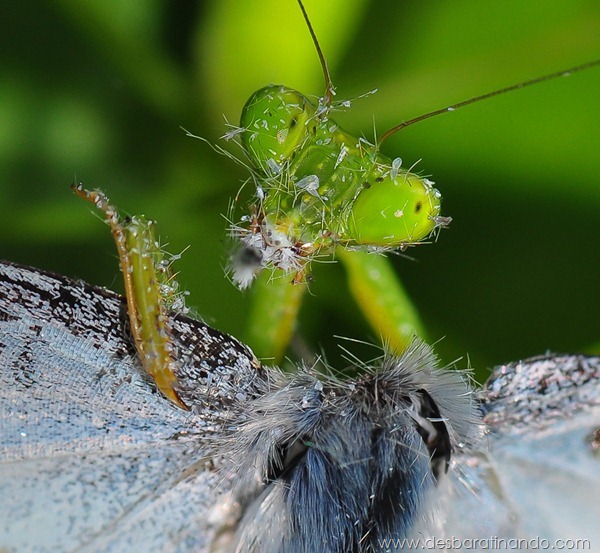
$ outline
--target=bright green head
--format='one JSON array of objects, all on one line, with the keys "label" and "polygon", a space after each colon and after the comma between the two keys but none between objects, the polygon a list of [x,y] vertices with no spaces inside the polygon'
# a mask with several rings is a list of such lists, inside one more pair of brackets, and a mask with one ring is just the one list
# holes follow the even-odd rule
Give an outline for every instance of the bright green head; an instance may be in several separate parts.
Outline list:
[{"label": "bright green head", "polygon": [[435,221],[440,213],[441,195],[432,185],[431,181],[412,174],[403,172],[394,178],[390,175],[375,180],[370,187],[365,187],[359,194],[352,205],[349,222],[349,231],[355,243],[387,247],[396,247],[424,239],[440,224]]},{"label": "bright green head", "polygon": [[309,134],[308,121],[315,113],[315,109],[305,96],[295,90],[279,85],[272,85],[261,89],[254,93],[243,108],[240,125],[244,130],[242,137],[242,143],[248,154],[256,166],[263,169],[267,166],[269,160],[273,160],[279,165],[292,158],[294,150],[300,146]]}]

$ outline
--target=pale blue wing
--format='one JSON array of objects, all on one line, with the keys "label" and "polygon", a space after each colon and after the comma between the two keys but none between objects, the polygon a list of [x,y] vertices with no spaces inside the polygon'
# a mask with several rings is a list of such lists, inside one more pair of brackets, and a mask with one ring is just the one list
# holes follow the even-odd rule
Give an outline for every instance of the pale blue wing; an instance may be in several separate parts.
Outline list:
[{"label": "pale blue wing", "polygon": [[485,437],[473,448],[468,448],[458,455],[442,493],[443,500],[440,506],[440,524],[432,533],[449,538],[520,538],[528,540],[545,539],[553,546],[559,540],[586,540],[592,547],[585,550],[600,551],[600,358],[571,355],[545,356],[497,368],[481,394],[486,430]]},{"label": "pale blue wing", "polygon": [[210,454],[210,444],[219,437],[229,415],[226,406],[230,396],[245,392],[240,376],[255,371],[253,358],[238,342],[193,320],[183,319],[176,323],[177,347],[186,347],[180,372],[186,400],[193,412],[185,412],[164,399],[147,376],[142,373],[124,327],[122,299],[112,293],[43,272],[0,263],[0,551],[124,551],[132,548],[147,551],[204,551],[220,522],[211,514],[218,497]]}]

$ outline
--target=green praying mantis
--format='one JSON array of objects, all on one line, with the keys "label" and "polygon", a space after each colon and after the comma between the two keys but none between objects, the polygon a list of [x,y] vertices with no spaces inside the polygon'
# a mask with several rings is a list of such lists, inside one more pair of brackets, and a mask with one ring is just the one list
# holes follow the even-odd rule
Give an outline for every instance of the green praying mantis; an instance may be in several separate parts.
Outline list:
[{"label": "green praying mantis", "polygon": [[401,290],[389,277],[392,273],[383,258],[377,259],[365,252],[381,253],[394,248],[403,249],[428,237],[435,229],[446,225],[450,220],[441,216],[441,196],[431,181],[403,169],[400,158],[391,160],[380,154],[378,147],[345,132],[330,118],[332,86],[324,63],[328,92],[317,107],[306,96],[284,86],[272,86],[261,89],[250,98],[243,111],[240,124],[242,144],[257,171],[255,184],[257,200],[244,218],[247,226],[237,225],[232,229],[242,243],[232,262],[233,281],[242,288],[247,287],[257,272],[268,269],[261,283],[262,292],[255,296],[254,323],[249,327],[256,330],[249,338],[261,356],[271,356],[280,361],[288,342],[312,260],[337,253],[353,277],[360,282],[354,293],[366,313],[377,298],[386,297],[386,302],[370,313],[373,326],[398,350],[402,350],[419,328],[411,309],[398,309],[399,305],[408,303]]},{"label": "green praying mantis", "polygon": [[[321,62],[325,79],[325,95],[315,103],[298,91],[279,85],[265,87],[253,94],[242,111],[240,126],[231,134],[239,137],[251,165],[255,196],[247,211],[230,231],[241,242],[232,258],[232,279],[241,288],[248,287],[256,275],[260,273],[247,339],[260,357],[280,360],[288,346],[313,261],[332,255],[341,260],[348,272],[352,293],[373,327],[388,347],[401,353],[415,334],[423,334],[416,312],[383,253],[420,243],[451,220],[441,215],[441,195],[430,180],[403,168],[400,158],[390,159],[380,153],[380,143],[399,130],[419,121],[503,93],[599,65],[598,60],[482,95],[401,123],[386,132],[374,144],[341,130],[330,114],[345,104],[334,100],[334,90],[325,59],[302,3],[298,1]],[[160,389],[173,401],[183,407],[173,388],[166,310],[169,305],[174,281],[168,275],[163,282],[156,276],[165,273],[165,263],[148,221],[133,219],[121,225],[114,209],[102,194],[77,187],[76,192],[97,205],[105,213],[116,240],[126,285],[132,328],[140,355]]]},{"label": "green praying mantis", "polygon": [[233,225],[231,232],[241,243],[232,260],[232,280],[242,289],[248,287],[256,275],[263,272],[257,284],[247,338],[259,356],[281,361],[291,338],[312,261],[331,254],[341,261],[347,272],[352,294],[375,332],[387,346],[402,353],[414,335],[425,334],[417,312],[383,253],[422,243],[438,229],[447,226],[451,219],[441,215],[441,195],[431,180],[403,168],[401,158],[389,159],[380,153],[381,144],[398,131],[423,120],[501,94],[596,66],[596,61],[511,86],[440,109],[401,123],[388,130],[374,144],[341,130],[331,116],[346,103],[334,101],[335,92],[325,58],[302,2],[297,0],[320,60],[325,82],[325,94],[315,103],[297,91],[284,86],[272,85],[261,89],[252,95],[243,109],[240,124],[233,134],[241,136],[241,143],[251,165],[255,197],[239,224]]}]

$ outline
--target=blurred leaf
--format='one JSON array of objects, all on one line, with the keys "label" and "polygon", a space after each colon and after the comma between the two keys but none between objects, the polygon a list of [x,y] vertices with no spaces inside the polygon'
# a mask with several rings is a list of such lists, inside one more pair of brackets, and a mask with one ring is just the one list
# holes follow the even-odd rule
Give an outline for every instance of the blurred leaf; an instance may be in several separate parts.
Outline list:
[{"label": "blurred leaf", "polygon": [[99,54],[111,62],[119,71],[122,78],[134,86],[140,99],[148,102],[150,106],[167,116],[177,117],[193,99],[189,83],[180,69],[161,46],[162,19],[164,15],[165,4],[156,0],[129,0],[125,2],[114,0],[83,2],[76,0],[55,0],[57,4],[71,20],[81,34],[81,39],[93,45]]}]

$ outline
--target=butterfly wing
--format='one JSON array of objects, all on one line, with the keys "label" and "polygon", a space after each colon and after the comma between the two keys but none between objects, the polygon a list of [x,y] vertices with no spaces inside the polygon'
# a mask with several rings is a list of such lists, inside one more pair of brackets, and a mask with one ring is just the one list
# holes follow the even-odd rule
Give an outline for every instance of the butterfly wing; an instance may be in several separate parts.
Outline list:
[{"label": "butterfly wing", "polygon": [[580,547],[597,551],[600,546],[600,418],[600,358],[577,355],[549,356],[535,358],[497,368],[480,395],[487,433],[476,448],[467,449],[458,455],[453,472],[444,490],[445,498],[441,507],[443,524],[436,530],[446,539],[504,539],[547,540],[550,545],[564,545],[567,540],[579,540]]},{"label": "butterfly wing", "polygon": [[[0,263],[0,498],[0,551],[121,551],[141,548],[146,551],[204,551],[214,532],[214,520],[208,520],[217,495],[210,459],[210,443],[219,434],[220,418],[210,418],[203,395],[208,387],[198,379],[198,390],[193,389],[194,374],[205,369],[198,364],[185,368],[186,399],[193,412],[183,411],[164,398],[141,369],[123,323],[124,300],[112,293],[58,276],[8,264]],[[239,343],[191,319],[181,319],[175,328],[179,345],[188,344],[187,360],[212,348],[221,361],[249,365],[253,359],[242,356]],[[228,395],[230,389],[213,383],[216,396]]]}]

